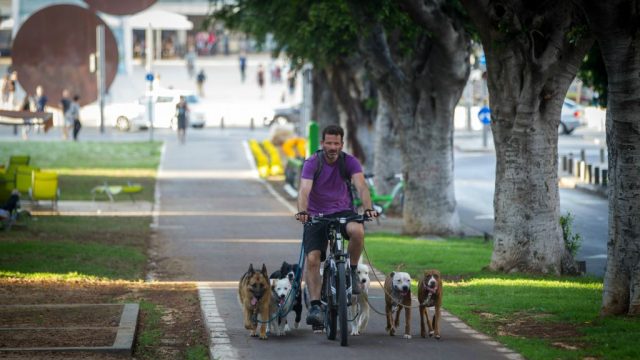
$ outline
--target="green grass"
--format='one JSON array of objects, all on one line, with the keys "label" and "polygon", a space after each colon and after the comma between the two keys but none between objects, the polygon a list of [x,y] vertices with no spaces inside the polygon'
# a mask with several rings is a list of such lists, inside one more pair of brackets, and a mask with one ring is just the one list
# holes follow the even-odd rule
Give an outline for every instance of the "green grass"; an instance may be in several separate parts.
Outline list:
[{"label": "green grass", "polygon": [[78,280],[85,279],[138,280],[143,279],[146,262],[145,245],[149,235],[150,217],[49,217],[36,217],[23,227],[15,227],[9,232],[0,232],[0,277],[25,278],[23,279]]},{"label": "green grass", "polygon": [[161,148],[161,142],[76,142],[30,141],[26,142],[4,141],[0,143],[1,163],[8,163],[9,156],[23,154],[31,156],[30,165],[46,169],[58,169],[62,168],[75,169],[89,169],[93,168],[116,169],[154,169],[158,167]]},{"label": "green grass", "polygon": [[155,350],[160,346],[160,340],[162,336],[160,325],[162,313],[158,305],[144,300],[140,302],[140,309],[143,320],[144,326],[138,335],[136,344],[137,348],[135,352],[139,354],[145,359],[154,359]]},{"label": "green grass", "polygon": [[[7,164],[10,155],[26,154],[31,156],[30,165],[45,170],[53,171],[59,174],[60,200],[88,201],[93,199],[91,191],[95,186],[102,185],[106,182],[110,185],[125,185],[129,182],[143,184],[143,192],[135,195],[136,200],[153,201],[154,197],[156,170],[160,162],[161,142],[125,142],[121,143],[111,142],[44,142],[40,141],[18,142],[0,142],[0,164]],[[123,194],[115,196],[116,201],[130,201],[130,196]],[[95,200],[107,200],[106,196],[97,196]]]},{"label": "green grass", "polygon": [[583,359],[587,357],[602,359],[640,359],[640,348],[635,345],[640,334],[640,318],[627,317],[599,318],[599,312],[602,296],[602,279],[587,277],[546,277],[517,274],[497,274],[482,269],[489,265],[492,248],[480,239],[448,239],[444,241],[420,240],[409,237],[384,234],[367,235],[366,248],[374,266],[386,273],[395,270],[399,266],[417,281],[423,269],[434,268],[439,269],[445,278],[443,301],[444,307],[474,328],[491,336],[529,359]]}]

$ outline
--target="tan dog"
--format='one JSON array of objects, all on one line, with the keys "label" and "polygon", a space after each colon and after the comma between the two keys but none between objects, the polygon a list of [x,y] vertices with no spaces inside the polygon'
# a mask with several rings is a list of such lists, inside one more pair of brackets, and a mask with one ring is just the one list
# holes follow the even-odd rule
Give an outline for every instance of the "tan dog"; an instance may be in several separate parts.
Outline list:
[{"label": "tan dog", "polygon": [[[385,290],[385,306],[387,322],[386,330],[392,337],[399,326],[399,317],[403,306],[405,310],[405,329],[404,338],[411,339],[411,333],[410,329],[411,321],[411,279],[409,274],[405,272],[392,272],[386,277],[384,286]],[[394,311],[396,313],[395,322],[393,316]]]},{"label": "tan dog", "polygon": [[[440,272],[437,270],[425,270],[418,284],[418,298],[420,305],[420,313],[421,337],[426,338],[426,332],[424,319],[426,318],[429,331],[429,337],[435,336],[436,339],[440,339],[439,325],[441,313],[442,295],[442,281]],[[429,317],[428,307],[435,307],[435,312],[431,321]]]},{"label": "tan dog", "polygon": [[256,334],[258,315],[260,315],[261,320],[260,335],[260,339],[267,340],[266,329],[266,323],[269,319],[269,315],[271,298],[271,290],[266,267],[264,263],[260,272],[254,271],[252,263],[247,271],[242,277],[239,284],[239,299],[242,306],[244,318],[244,327],[249,330],[252,337],[258,336]]}]

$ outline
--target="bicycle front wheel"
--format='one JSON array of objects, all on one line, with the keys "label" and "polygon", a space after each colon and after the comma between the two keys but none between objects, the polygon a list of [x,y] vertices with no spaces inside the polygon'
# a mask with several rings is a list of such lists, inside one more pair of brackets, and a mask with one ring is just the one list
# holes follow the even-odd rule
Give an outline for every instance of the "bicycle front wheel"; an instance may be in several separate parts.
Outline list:
[{"label": "bicycle front wheel", "polygon": [[337,265],[337,285],[336,289],[338,301],[338,320],[340,327],[340,342],[341,346],[348,346],[348,338],[347,340],[348,333],[347,324],[348,326],[347,311],[347,306],[346,291],[347,287],[346,282],[345,263],[340,261]]},{"label": "bicycle front wheel", "polygon": [[331,266],[326,266],[323,273],[323,290],[324,296],[326,300],[325,327],[326,335],[329,340],[335,340],[336,336],[337,324],[337,308],[335,298],[332,294],[332,287],[335,283],[333,282],[334,276],[334,272],[331,268]]}]

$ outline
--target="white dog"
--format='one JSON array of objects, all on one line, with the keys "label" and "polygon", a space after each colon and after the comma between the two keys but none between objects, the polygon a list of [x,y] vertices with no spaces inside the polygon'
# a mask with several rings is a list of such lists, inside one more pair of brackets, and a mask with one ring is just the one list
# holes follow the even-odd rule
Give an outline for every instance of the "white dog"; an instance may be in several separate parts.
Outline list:
[{"label": "white dog", "polygon": [[279,336],[285,335],[288,332],[290,332],[290,328],[287,322],[287,315],[285,312],[289,311],[295,298],[294,294],[291,294],[292,286],[288,277],[281,279],[272,279],[271,285],[272,291],[272,299],[270,309],[270,320],[269,325],[270,333]]},{"label": "white dog", "polygon": [[[411,321],[411,279],[409,274],[405,272],[392,272],[386,276],[384,287],[385,291],[385,310],[387,321],[386,331],[393,337],[396,331],[399,327],[399,323],[400,313],[403,306],[405,311],[405,327],[404,338],[411,339],[411,333],[410,329]],[[395,320],[393,317],[395,312]]]},{"label": "white dog", "polygon": [[370,284],[369,273],[369,268],[366,264],[358,264],[356,272],[359,278],[360,294],[358,295],[352,295],[351,304],[351,316],[356,316],[351,323],[351,335],[357,336],[361,334],[365,329],[368,323],[370,310],[368,300],[368,292]]}]

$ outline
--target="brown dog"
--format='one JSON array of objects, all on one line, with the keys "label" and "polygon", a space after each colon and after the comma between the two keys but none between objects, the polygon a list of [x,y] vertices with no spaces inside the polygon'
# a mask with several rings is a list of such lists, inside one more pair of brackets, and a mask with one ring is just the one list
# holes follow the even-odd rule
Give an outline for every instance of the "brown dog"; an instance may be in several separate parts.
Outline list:
[{"label": "brown dog", "polygon": [[[399,326],[399,316],[403,306],[405,310],[405,331],[404,338],[411,339],[410,323],[411,325],[411,279],[409,274],[405,272],[392,272],[385,278],[385,309],[387,321],[386,332],[387,330],[392,337]],[[393,316],[394,311],[396,313],[395,322]]]},{"label": "brown dog", "polygon": [[[442,281],[440,272],[437,270],[425,270],[418,284],[418,298],[420,305],[420,313],[421,337],[426,338],[426,332],[424,319],[426,318],[429,331],[429,337],[435,336],[436,339],[440,339],[439,325],[441,313],[442,295]],[[435,312],[431,321],[429,317],[428,307],[435,307]]]},{"label": "brown dog", "polygon": [[257,336],[256,333],[258,318],[259,314],[261,319],[260,335],[260,339],[267,340],[266,329],[266,324],[269,319],[269,311],[271,299],[271,293],[266,266],[263,264],[261,272],[254,271],[252,263],[247,271],[242,277],[239,284],[239,299],[243,309],[244,323],[245,328],[251,331],[250,334],[253,337]]}]

